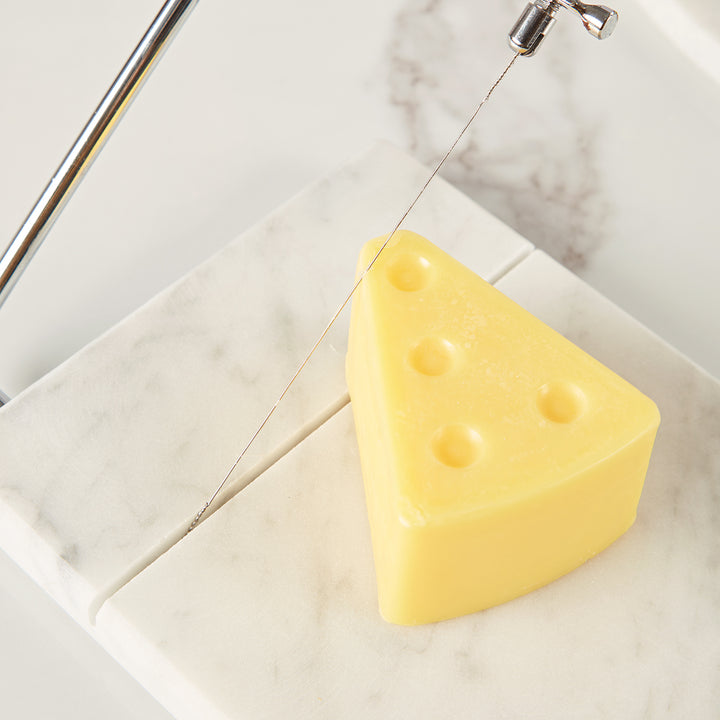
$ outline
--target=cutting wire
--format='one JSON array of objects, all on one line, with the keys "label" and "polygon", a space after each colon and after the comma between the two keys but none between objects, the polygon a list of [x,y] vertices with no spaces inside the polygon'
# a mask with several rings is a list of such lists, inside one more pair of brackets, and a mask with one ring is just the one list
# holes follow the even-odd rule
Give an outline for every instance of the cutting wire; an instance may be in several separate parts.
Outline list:
[{"label": "cutting wire", "polygon": [[270,419],[329,331],[352,297],[362,281],[397,232],[464,135],[482,108],[510,70],[521,53],[516,52],[505,68],[480,102],[447,151],[432,171],[426,181],[369,263],[360,274],[349,292],[296,370],[239,455],[221,482],[191,522],[185,534],[189,534],[198,524],[227,482],[247,452]]}]

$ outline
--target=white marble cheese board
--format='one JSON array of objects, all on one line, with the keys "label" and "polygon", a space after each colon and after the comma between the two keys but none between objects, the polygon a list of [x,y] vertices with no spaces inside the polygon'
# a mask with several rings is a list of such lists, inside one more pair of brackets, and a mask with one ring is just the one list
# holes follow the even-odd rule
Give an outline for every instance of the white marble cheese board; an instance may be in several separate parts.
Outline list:
[{"label": "white marble cheese board", "polygon": [[[177,718],[335,717],[709,717],[720,704],[720,588],[715,518],[720,510],[720,387],[716,381],[566,270],[443,181],[435,182],[413,216],[411,225],[640,388],[658,403],[663,418],[635,526],[606,552],[549,587],[484,613],[421,628],[400,628],[382,622],[377,610],[371,552],[351,414],[346,407],[109,601],[91,628],[86,617],[93,594],[168,530],[198,509],[342,296],[353,276],[357,252],[365,240],[384,232],[428,171],[389,145],[382,144],[311,187],[20,395],[0,412],[0,545]],[[343,316],[254,454],[255,460],[342,392],[347,316]]]}]

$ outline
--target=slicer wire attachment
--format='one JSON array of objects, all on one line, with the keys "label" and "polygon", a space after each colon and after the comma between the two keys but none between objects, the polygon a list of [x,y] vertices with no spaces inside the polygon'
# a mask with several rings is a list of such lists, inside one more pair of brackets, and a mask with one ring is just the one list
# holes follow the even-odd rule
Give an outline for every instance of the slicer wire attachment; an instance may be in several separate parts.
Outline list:
[{"label": "slicer wire attachment", "polygon": [[520,55],[533,56],[555,23],[557,14],[561,7],[571,10],[579,16],[584,27],[596,39],[605,39],[611,35],[618,21],[618,15],[616,11],[603,5],[591,5],[575,0],[534,0],[527,5],[508,35],[508,41],[511,48]]}]

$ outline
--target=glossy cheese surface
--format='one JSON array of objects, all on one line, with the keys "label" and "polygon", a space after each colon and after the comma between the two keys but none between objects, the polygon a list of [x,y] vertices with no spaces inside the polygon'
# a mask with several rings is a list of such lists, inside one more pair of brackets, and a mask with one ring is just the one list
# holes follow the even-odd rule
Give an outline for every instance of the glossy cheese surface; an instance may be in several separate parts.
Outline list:
[{"label": "glossy cheese surface", "polygon": [[[405,231],[398,233],[360,285],[353,300],[347,374],[361,458],[375,559],[381,612],[391,623],[416,624],[445,619],[495,605],[548,583],[587,560],[622,534],[633,522],[660,415],[653,401],[422,237]],[[379,239],[365,245],[357,267],[365,268],[381,245]]]}]

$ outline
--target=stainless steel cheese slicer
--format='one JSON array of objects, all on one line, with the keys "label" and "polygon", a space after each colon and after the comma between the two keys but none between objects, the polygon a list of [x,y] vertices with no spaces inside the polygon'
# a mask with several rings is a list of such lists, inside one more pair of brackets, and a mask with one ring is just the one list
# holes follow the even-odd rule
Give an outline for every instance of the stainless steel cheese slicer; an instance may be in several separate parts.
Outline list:
[{"label": "stainless steel cheese slicer", "polygon": [[[0,307],[22,273],[133,98],[198,0],[167,0],[84,128],[0,260]],[[310,359],[380,254],[404,222],[464,135],[475,118],[519,58],[534,55],[564,9],[577,15],[588,32],[598,39],[608,38],[617,23],[617,13],[605,6],[585,4],[576,0],[532,0],[525,8],[507,36],[513,56],[487,92],[407,208],[403,212],[386,241],[360,276],[282,391],[218,486],[198,512],[152,548],[100,591],[90,609],[93,618],[105,601],[195,528],[263,471],[252,467],[237,483],[225,487],[230,477]],[[287,452],[284,445],[266,457],[265,462],[273,462]],[[334,414],[348,401],[347,397],[329,409]],[[0,392],[0,406],[8,400]]]},{"label": "stainless steel cheese slicer", "polygon": [[[167,0],[114,81],[0,259],[0,308],[4,302],[105,143],[132,100],[198,0]],[[563,7],[578,15],[587,31],[596,38],[603,39],[611,34],[617,22],[617,12],[601,5],[590,5],[574,0],[531,0],[509,32],[508,42],[515,55],[479,106],[401,219],[400,225],[452,151],[479,110],[519,56],[533,56],[555,23]],[[10,399],[0,390],[0,407]]]}]

